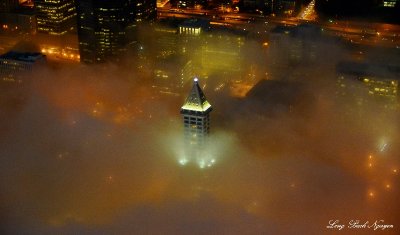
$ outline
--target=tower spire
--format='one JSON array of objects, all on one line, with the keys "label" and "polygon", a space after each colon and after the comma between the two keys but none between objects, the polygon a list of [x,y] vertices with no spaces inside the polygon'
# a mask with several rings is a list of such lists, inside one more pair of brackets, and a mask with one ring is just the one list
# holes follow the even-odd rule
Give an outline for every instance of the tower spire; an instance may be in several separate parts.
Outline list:
[{"label": "tower spire", "polygon": [[183,106],[182,105],[181,113],[185,110],[189,111],[208,112],[206,111],[210,112],[212,108],[210,104],[207,100],[202,90],[199,85],[197,76],[194,80],[192,88]]}]

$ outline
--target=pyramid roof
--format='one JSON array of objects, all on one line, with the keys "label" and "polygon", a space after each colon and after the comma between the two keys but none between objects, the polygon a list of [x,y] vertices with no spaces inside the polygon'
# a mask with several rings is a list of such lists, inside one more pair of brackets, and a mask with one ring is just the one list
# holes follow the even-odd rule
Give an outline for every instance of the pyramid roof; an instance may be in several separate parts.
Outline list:
[{"label": "pyramid roof", "polygon": [[204,112],[208,111],[211,107],[210,103],[207,100],[202,90],[199,85],[197,77],[196,79],[195,77],[194,82],[192,88],[183,106],[182,105],[182,110],[186,110]]}]

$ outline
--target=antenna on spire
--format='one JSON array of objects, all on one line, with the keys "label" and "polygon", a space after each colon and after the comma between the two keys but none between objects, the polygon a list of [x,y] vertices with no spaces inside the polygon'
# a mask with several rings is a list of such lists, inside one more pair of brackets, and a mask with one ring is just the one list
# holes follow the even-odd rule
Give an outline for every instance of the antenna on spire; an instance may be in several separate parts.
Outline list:
[{"label": "antenna on spire", "polygon": [[198,82],[198,78],[196,76],[194,79],[195,84],[196,83]]}]

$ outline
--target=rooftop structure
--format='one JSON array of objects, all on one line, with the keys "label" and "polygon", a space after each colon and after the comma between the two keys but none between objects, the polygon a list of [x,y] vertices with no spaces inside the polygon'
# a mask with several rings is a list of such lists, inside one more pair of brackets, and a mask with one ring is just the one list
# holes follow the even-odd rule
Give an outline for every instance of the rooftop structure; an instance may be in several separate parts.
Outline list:
[{"label": "rooftop structure", "polygon": [[199,86],[198,82],[198,78],[194,78],[194,84],[190,93],[186,100],[186,101],[182,107],[182,111],[180,112],[200,112],[204,113],[212,111],[211,110],[211,106],[207,100],[203,92]]}]

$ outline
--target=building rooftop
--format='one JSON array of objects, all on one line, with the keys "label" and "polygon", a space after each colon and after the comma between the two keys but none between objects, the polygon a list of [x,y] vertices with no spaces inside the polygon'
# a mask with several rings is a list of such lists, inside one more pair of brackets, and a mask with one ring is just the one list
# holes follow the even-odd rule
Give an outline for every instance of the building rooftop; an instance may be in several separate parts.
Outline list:
[{"label": "building rooftop", "polygon": [[194,80],[193,86],[184,104],[181,109],[184,110],[195,111],[204,112],[211,111],[211,107],[212,108],[210,104],[207,100],[203,92],[198,83],[198,79],[196,77]]},{"label": "building rooftop", "polygon": [[0,56],[0,59],[5,60],[14,60],[26,62],[31,62],[33,63],[37,61],[37,60],[44,59],[46,56],[43,54],[39,52],[25,52],[9,51],[11,52],[7,52],[7,53]]}]

